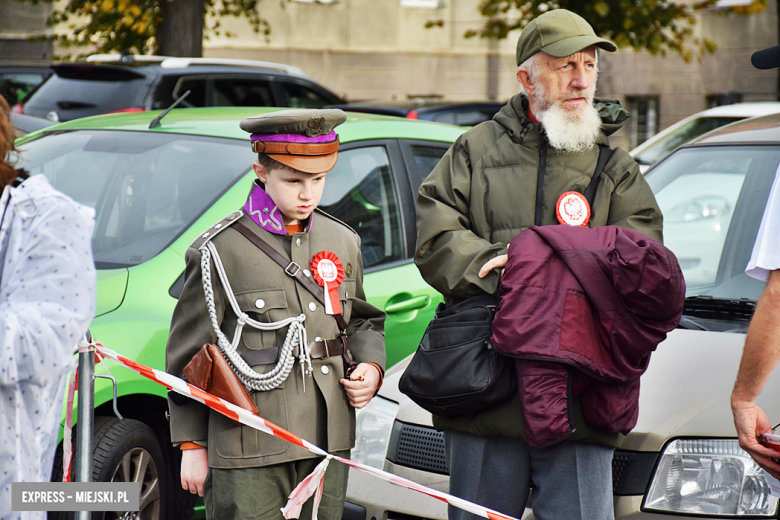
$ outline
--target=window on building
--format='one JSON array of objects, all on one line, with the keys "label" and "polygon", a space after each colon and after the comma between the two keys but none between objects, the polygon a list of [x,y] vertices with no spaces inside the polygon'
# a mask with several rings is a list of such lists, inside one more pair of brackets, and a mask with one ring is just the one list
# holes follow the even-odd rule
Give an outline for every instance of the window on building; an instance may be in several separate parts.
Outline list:
[{"label": "window on building", "polygon": [[707,108],[711,108],[719,106],[732,104],[739,103],[743,101],[743,94],[735,92],[733,92],[726,94],[712,94],[706,96],[706,102]]},{"label": "window on building", "polygon": [[658,97],[641,96],[643,97],[631,97],[627,98],[629,110],[633,116],[629,119],[629,136],[631,150],[658,132],[659,114],[660,101]]},{"label": "window on building", "polygon": [[296,2],[307,3],[311,3],[330,4],[334,4],[338,3],[338,0],[292,0]]}]

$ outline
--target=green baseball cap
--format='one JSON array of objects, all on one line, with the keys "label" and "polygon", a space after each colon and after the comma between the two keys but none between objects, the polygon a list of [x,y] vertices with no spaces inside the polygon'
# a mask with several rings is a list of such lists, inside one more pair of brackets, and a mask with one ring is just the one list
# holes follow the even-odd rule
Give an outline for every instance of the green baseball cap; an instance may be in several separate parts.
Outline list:
[{"label": "green baseball cap", "polygon": [[518,40],[516,57],[518,67],[537,52],[541,51],[558,58],[569,56],[578,52],[590,46],[595,45],[609,52],[617,51],[616,45],[609,40],[598,37],[589,23],[580,16],[565,9],[556,9],[547,12],[531,21],[523,30]]}]

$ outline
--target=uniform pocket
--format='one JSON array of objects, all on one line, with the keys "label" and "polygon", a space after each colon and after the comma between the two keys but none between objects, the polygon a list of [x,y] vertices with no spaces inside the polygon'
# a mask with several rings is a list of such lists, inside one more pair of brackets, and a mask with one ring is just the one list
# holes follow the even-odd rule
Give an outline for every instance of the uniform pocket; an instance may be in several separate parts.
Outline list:
[{"label": "uniform pocket", "polygon": [[[209,446],[214,448],[218,456],[224,459],[248,459],[284,453],[291,444],[283,439],[271,436],[250,427],[237,424],[226,417],[213,411],[210,415],[210,429]],[[289,429],[289,423],[286,402],[286,397],[283,389],[279,388],[263,392],[252,392],[251,396],[262,413],[264,418],[284,429]]]},{"label": "uniform pocket", "polygon": [[[250,318],[263,323],[270,323],[288,318],[289,314],[285,292],[281,289],[267,289],[269,290],[251,291],[244,292],[235,295],[240,309],[247,314]],[[250,350],[258,350],[274,346],[278,334],[283,339],[282,333],[286,333],[286,327],[280,330],[273,331],[262,331],[247,325],[243,328],[242,337],[240,344]]]}]

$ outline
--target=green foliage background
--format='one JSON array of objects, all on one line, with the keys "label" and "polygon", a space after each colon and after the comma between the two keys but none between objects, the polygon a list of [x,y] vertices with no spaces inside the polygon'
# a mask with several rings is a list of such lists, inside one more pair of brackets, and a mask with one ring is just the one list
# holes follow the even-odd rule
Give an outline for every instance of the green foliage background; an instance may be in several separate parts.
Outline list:
[{"label": "green foliage background", "polygon": [[[54,35],[54,39],[64,47],[94,45],[97,52],[104,53],[114,51],[138,54],[154,54],[158,52],[157,36],[162,20],[160,3],[168,0],[70,0],[62,7],[56,7],[47,22],[51,27],[60,24],[68,30]],[[260,16],[258,8],[259,0],[203,0],[205,13],[214,23],[204,28],[204,34],[207,39],[209,34],[235,36],[226,31],[221,31],[219,19],[223,16],[245,17],[255,33],[261,33],[267,37],[270,33],[270,24]],[[43,3],[53,3],[53,0],[16,0],[20,2]]]},{"label": "green foliage background", "polygon": [[[524,28],[530,21],[550,9],[565,8],[578,13],[590,23],[598,35],[612,40],[621,48],[630,47],[665,56],[668,51],[680,54],[685,61],[691,61],[695,53],[713,52],[717,46],[710,39],[694,37],[693,28],[697,22],[695,13],[715,5],[717,0],[700,0],[695,3],[676,3],[666,0],[560,0],[556,1],[528,0],[482,0],[478,10],[487,19],[480,28],[467,31],[464,36],[501,39],[506,38],[511,31]],[[722,13],[754,14],[765,10],[768,0],[754,0],[748,5],[718,10]],[[428,26],[442,26],[443,21],[429,21]]]},{"label": "green foliage background", "polygon": [[[629,47],[665,56],[669,51],[677,53],[686,61],[691,61],[696,53],[714,52],[716,46],[710,39],[695,37],[693,28],[697,22],[695,14],[716,4],[717,0],[701,0],[687,4],[663,0],[482,0],[478,8],[485,21],[481,27],[467,31],[463,36],[503,39],[512,31],[523,28],[534,18],[551,9],[566,8],[583,16],[600,36],[611,39],[621,48]],[[160,3],[168,0],[67,0],[64,7],[56,7],[48,22],[52,26],[66,27],[67,31],[53,36],[64,47],[94,45],[98,53],[115,51],[141,54],[158,53],[157,35],[162,21]],[[245,17],[255,33],[262,33],[267,38],[271,30],[269,22],[260,16],[258,8],[259,0],[203,0],[205,13],[214,24],[203,28],[206,39],[210,34],[234,36],[220,29],[220,17],[228,16]],[[724,13],[753,14],[765,10],[768,0],[753,0],[750,4],[718,11]],[[445,25],[443,20],[431,20],[425,25],[429,27]],[[54,0],[16,0],[36,4]]]}]

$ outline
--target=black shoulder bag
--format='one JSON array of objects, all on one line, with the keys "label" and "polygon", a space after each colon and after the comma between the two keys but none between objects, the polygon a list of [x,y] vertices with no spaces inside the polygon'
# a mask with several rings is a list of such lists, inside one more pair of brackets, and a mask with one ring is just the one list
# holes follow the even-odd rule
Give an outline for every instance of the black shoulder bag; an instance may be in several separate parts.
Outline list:
[{"label": "black shoulder bag", "polygon": [[[516,380],[513,359],[495,351],[491,346],[492,322],[499,302],[499,294],[483,293],[455,302],[439,305],[410,363],[399,382],[399,389],[422,408],[434,414],[445,416],[457,416],[490,409],[511,399],[516,392]],[[584,194],[588,202],[592,204],[601,174],[614,150],[602,145],[594,174]],[[537,196],[541,197],[542,182],[539,182]]]}]

